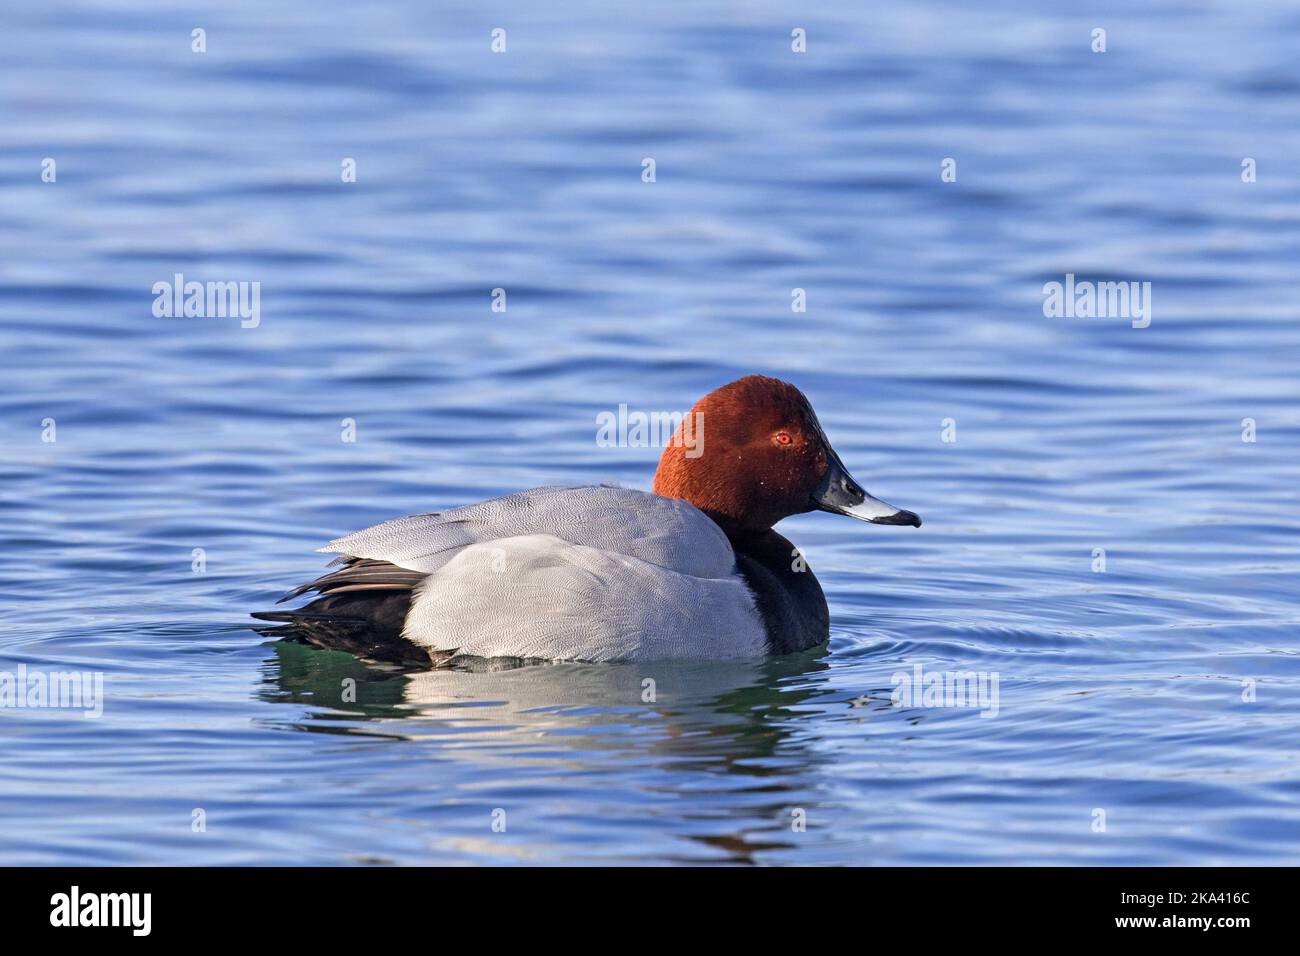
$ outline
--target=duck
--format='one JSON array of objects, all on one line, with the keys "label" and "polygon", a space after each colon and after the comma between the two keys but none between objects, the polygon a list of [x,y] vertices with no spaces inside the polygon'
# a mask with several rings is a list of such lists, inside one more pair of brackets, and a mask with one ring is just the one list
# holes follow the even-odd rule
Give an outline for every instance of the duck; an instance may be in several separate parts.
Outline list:
[{"label": "duck", "polygon": [[697,401],[663,450],[650,492],[608,484],[539,487],[448,510],[397,518],[333,540],[319,551],[338,555],[323,575],[286,593],[279,603],[313,594],[301,608],[255,612],[265,634],[390,664],[439,668],[472,659],[603,662],[758,658],[807,650],[829,641],[830,615],[823,589],[799,550],[773,527],[784,518],[817,510],[877,524],[921,527],[921,517],[870,495],[846,470],[805,395],[788,381],[750,374],[715,389]]}]

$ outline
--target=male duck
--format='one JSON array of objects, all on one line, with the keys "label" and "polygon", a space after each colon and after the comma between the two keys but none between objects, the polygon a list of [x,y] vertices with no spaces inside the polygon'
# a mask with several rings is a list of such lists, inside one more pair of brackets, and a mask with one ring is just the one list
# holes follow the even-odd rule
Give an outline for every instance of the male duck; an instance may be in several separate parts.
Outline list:
[{"label": "male duck", "polygon": [[[314,590],[319,596],[297,611],[254,613],[259,619],[287,624],[265,632],[382,661],[442,665],[457,657],[593,661],[738,658],[794,652],[823,643],[829,636],[829,613],[821,586],[790,543],[772,525],[791,515],[822,509],[878,524],[921,526],[921,518],[868,495],[850,476],[826,437],[809,402],[795,386],[773,378],[752,375],[718,388],[698,401],[661,458],[651,493],[610,486],[542,487],[452,510],[395,519],[335,540],[321,551],[338,552],[342,567],[292,591],[283,601]],[[704,429],[692,442],[681,431],[695,421]]]}]

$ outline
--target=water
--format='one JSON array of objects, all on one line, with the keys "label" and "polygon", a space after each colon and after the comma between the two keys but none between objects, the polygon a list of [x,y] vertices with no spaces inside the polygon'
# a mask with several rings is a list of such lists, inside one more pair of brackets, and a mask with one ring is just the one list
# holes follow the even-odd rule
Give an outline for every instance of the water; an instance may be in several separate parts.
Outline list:
[{"label": "water", "polygon": [[[1027,9],[1018,4],[833,5],[812,15],[783,5],[544,5],[209,4],[196,11],[56,2],[11,10],[1,34],[0,217],[0,667],[102,671],[106,700],[98,721],[68,711],[0,710],[0,861],[46,863],[1295,863],[1300,852],[1300,660],[1297,651],[1300,177],[1300,16],[1283,4]],[[679,411],[712,387],[754,370],[787,377],[807,391],[845,462],[872,492],[925,517],[919,532],[809,514],[782,524],[824,582],[834,621],[829,649],[759,664],[649,667],[563,665],[492,673],[403,674],[256,636],[246,616],[320,570],[325,540],[383,519],[548,483],[610,480],[648,488],[658,451],[596,446],[595,415],[618,407]],[[1043,317],[1041,288],[1065,275],[1152,282],[1152,324]],[[151,286],[180,272],[190,279],[261,282],[260,320],[154,318]],[[999,674],[999,711],[890,705],[894,674],[915,667]],[[808,53],[790,52],[792,27],[807,29]],[[507,53],[488,49],[495,26],[507,28]],[[190,52],[193,27],[207,29],[207,53]],[[1107,53],[1089,51],[1095,26],[1107,28]],[[357,160],[358,182],[340,182],[344,157]],[[943,158],[957,159],[957,182],[940,182]],[[806,289],[807,313],[791,312],[791,289]],[[657,679],[657,702],[641,702],[643,677]],[[57,160],[57,182],[40,181],[43,158]],[[1257,161],[1258,182],[1241,182],[1244,157]]]}]

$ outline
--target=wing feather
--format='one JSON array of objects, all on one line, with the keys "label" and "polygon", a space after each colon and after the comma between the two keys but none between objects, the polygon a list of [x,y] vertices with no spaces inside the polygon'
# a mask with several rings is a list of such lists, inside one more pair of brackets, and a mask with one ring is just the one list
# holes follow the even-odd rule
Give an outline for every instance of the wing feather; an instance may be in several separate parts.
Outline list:
[{"label": "wing feather", "polygon": [[601,485],[568,487],[546,486],[455,509],[394,519],[333,541],[321,551],[384,562],[424,574],[434,573],[468,546],[519,536],[545,534],[573,544],[634,558],[683,574],[704,578],[723,578],[735,573],[735,555],[725,535],[712,520],[690,503],[632,489]]}]

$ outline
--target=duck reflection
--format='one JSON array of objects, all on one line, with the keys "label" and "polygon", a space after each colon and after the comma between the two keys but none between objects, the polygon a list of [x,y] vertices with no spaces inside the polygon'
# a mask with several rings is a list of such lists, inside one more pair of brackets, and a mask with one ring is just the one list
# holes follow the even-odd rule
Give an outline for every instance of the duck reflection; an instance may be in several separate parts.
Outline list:
[{"label": "duck reflection", "polygon": [[[592,769],[608,770],[613,761],[625,759],[628,772],[647,773],[644,789],[661,795],[688,788],[697,797],[714,782],[719,799],[708,819],[684,817],[684,837],[726,854],[733,862],[752,862],[755,853],[790,846],[789,807],[823,759],[807,747],[796,730],[804,705],[826,694],[826,648],[757,661],[612,664],[475,662],[456,669],[414,671],[368,665],[346,654],[278,641],[265,668],[261,699],[309,707],[291,723],[298,730],[419,740],[438,739],[477,764],[509,766],[521,760],[554,762],[556,774]],[[731,806],[744,825],[721,828]]]}]

